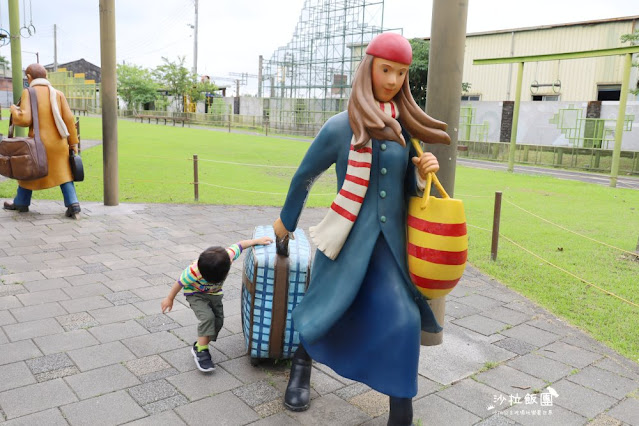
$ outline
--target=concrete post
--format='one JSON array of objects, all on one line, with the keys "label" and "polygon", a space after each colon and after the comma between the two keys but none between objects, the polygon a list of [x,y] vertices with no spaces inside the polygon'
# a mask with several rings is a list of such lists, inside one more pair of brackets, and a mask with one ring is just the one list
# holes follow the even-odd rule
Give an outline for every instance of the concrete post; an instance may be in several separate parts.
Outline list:
[{"label": "concrete post", "polygon": [[632,62],[632,54],[628,53],[625,57],[620,97],[618,115],[615,130],[615,141],[612,159],[611,173],[609,187],[616,187],[620,163],[620,155],[622,143],[623,130],[623,126],[625,118],[626,105],[629,91],[629,79]]},{"label": "concrete post", "polygon": [[[12,86],[13,94],[13,103],[17,104],[21,96],[23,89],[23,78],[21,54],[20,20],[19,13],[19,4],[18,0],[9,0],[9,17],[11,45]],[[14,126],[14,136],[25,136],[26,134],[25,128]]]},{"label": "concrete post", "polygon": [[[429,62],[429,71],[427,89],[427,113],[432,117],[448,123],[448,132],[451,137],[451,145],[427,144],[427,150],[435,154],[440,164],[439,179],[449,195],[453,198],[460,112],[462,78],[468,7],[468,0],[459,0],[454,2],[446,0],[434,0],[433,5]],[[445,298],[438,298],[429,302],[440,324],[444,324]],[[441,344],[443,340],[443,333],[422,333],[422,345],[434,345]]]},{"label": "concrete post", "polygon": [[117,103],[116,78],[116,53],[115,48],[116,44],[115,19],[115,0],[99,0],[100,21],[101,69],[102,73],[101,84],[102,116],[103,156],[104,204],[108,206],[115,206],[119,204],[118,175]]},{"label": "concrete post", "polygon": [[509,149],[508,172],[514,172],[514,165],[516,150],[516,144],[518,125],[518,119],[521,100],[521,89],[523,76],[524,62],[520,62],[518,65],[517,79],[515,97],[513,114],[512,121],[511,135]]}]

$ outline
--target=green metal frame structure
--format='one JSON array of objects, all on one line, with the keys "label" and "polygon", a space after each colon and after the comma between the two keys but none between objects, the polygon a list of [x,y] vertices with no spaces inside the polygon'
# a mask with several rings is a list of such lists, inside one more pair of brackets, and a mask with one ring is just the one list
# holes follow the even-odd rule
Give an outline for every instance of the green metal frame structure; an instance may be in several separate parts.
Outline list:
[{"label": "green metal frame structure", "polygon": [[632,62],[632,54],[639,53],[639,46],[628,46],[624,47],[573,52],[550,54],[510,57],[475,59],[472,65],[489,65],[514,63],[518,64],[517,78],[510,146],[508,165],[508,171],[512,172],[514,168],[517,130],[520,103],[524,64],[528,62],[591,58],[598,57],[623,55],[625,58],[623,70],[619,110],[615,130],[615,139],[610,180],[610,187],[616,187],[617,182],[624,124],[626,107],[629,89],[629,79]]}]

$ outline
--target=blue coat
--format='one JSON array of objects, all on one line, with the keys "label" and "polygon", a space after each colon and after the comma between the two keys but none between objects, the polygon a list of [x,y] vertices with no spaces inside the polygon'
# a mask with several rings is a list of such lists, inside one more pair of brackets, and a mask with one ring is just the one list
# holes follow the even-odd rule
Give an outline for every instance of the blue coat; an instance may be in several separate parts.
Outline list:
[{"label": "blue coat", "polygon": [[[414,288],[408,275],[406,245],[406,208],[409,195],[418,195],[414,165],[409,159],[416,155],[409,141],[409,135],[404,131],[405,140],[409,142],[405,148],[395,141],[372,141],[373,153],[369,186],[359,214],[339,255],[335,260],[331,260],[318,250],[315,255],[309,287],[305,297],[293,312],[294,325],[305,341],[313,342],[323,336],[347,310],[357,295],[363,280],[376,243],[381,232],[393,255],[392,261],[396,262],[404,276],[404,280],[420,311],[422,330],[435,333],[442,330],[423,296]],[[327,120],[311,145],[293,178],[280,217],[288,231],[295,230],[311,186],[317,177],[334,163],[337,176],[337,189],[341,188],[345,178],[352,134],[346,111]]]}]

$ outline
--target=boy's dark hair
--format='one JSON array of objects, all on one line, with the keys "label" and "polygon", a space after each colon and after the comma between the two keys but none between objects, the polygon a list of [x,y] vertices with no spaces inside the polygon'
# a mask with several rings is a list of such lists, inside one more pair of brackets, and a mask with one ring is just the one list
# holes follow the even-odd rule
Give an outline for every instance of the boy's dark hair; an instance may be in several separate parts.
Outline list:
[{"label": "boy's dark hair", "polygon": [[225,248],[218,246],[210,247],[201,253],[198,259],[198,268],[203,278],[208,282],[212,284],[222,283],[225,279],[230,269],[231,261],[228,253]]}]

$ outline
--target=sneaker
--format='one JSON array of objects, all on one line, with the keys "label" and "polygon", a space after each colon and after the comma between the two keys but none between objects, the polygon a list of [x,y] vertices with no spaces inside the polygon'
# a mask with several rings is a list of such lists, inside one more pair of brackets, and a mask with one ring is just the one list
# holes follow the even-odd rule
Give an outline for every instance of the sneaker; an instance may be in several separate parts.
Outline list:
[{"label": "sneaker", "polygon": [[212,360],[209,350],[207,349],[200,351],[197,350],[196,343],[194,343],[191,351],[194,357],[195,362],[198,369],[203,372],[210,372],[215,370],[215,365]]}]

